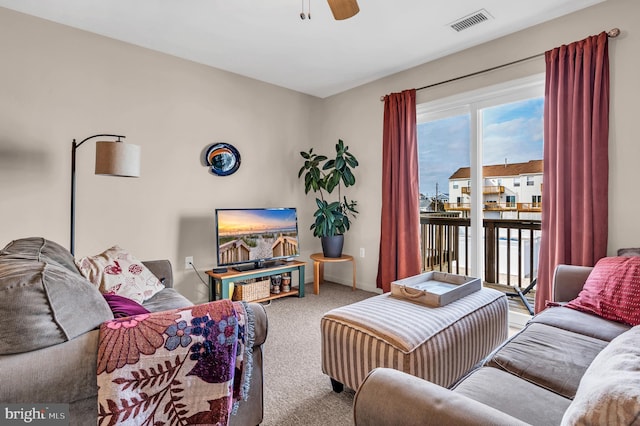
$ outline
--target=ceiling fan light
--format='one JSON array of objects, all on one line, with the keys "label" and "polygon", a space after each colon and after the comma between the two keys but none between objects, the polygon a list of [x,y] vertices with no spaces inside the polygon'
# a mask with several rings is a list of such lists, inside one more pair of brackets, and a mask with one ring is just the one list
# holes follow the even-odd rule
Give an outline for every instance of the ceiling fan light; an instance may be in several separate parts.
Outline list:
[{"label": "ceiling fan light", "polygon": [[357,14],[360,10],[356,0],[327,0],[333,15],[336,20],[342,20],[350,18]]}]

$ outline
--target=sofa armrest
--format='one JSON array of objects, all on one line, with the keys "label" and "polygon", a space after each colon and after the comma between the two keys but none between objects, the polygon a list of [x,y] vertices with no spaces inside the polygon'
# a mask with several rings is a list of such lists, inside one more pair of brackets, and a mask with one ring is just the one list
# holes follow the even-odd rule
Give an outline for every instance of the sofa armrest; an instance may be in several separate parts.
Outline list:
[{"label": "sofa armrest", "polygon": [[397,370],[385,368],[376,368],[367,376],[355,395],[354,406],[354,421],[357,426],[386,425],[422,426],[452,424],[450,425],[477,425],[481,424],[502,425],[524,425],[528,424],[496,409],[430,382]]},{"label": "sofa armrest", "polygon": [[593,268],[584,266],[566,265],[561,264],[556,267],[553,282],[553,302],[567,302],[576,298],[583,287],[586,280]]},{"label": "sofa armrest", "polygon": [[169,260],[152,260],[150,261],[142,261],[143,264],[163,283],[166,288],[173,288],[173,281],[172,266]]},{"label": "sofa armrest", "polygon": [[253,313],[254,321],[255,336],[254,347],[262,345],[265,341],[267,337],[268,327],[268,320],[267,316],[266,311],[263,305],[259,303],[248,303],[247,305],[248,309],[251,309]]}]

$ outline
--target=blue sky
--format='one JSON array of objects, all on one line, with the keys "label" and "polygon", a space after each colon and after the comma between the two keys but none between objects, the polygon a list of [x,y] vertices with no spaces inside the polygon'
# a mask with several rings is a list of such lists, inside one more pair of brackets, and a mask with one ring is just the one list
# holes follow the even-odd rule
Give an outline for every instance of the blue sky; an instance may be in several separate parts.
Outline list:
[{"label": "blue sky", "polygon": [[[483,165],[503,164],[506,158],[509,163],[525,162],[531,160],[542,159],[543,151],[543,97],[488,108],[483,111],[483,132],[484,136],[483,153]],[[420,173],[420,192],[431,196],[435,195],[435,185],[437,181],[439,192],[448,192],[448,179],[458,168],[470,166],[470,142],[469,115],[461,115],[424,123],[418,125],[418,154]]]}]

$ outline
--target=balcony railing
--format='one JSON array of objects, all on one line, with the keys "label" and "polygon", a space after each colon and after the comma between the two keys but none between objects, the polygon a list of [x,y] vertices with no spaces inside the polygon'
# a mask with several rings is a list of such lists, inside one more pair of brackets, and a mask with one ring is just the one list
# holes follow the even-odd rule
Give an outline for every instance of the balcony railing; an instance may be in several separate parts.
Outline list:
[{"label": "balcony railing", "polygon": [[[484,259],[483,281],[487,283],[504,285],[521,288],[531,283],[537,276],[538,254],[541,231],[541,220],[491,219],[483,219]],[[464,275],[470,270],[470,248],[469,244],[470,230],[470,218],[432,217],[421,214],[421,244],[423,271],[435,270]]]},{"label": "balcony railing", "polygon": [[[483,206],[483,211],[506,211],[529,212],[542,212],[542,202],[532,203],[500,202],[486,202]],[[446,211],[469,211],[471,208],[471,203],[444,203],[444,207]]]},{"label": "balcony railing", "polygon": [[471,207],[471,203],[444,203],[445,212],[446,211],[469,211]]},{"label": "balcony railing", "polygon": [[516,211],[517,207],[515,202],[485,202],[482,210],[489,211]]},{"label": "balcony railing", "polygon": [[[500,194],[505,192],[505,187],[500,185],[498,186],[483,186],[483,194]],[[462,194],[465,194],[470,195],[471,193],[471,187],[469,186],[465,186],[467,187],[462,187],[461,190]]]},{"label": "balcony railing", "polygon": [[542,203],[540,202],[537,202],[533,203],[517,203],[517,210],[521,212],[541,212],[542,210]]}]

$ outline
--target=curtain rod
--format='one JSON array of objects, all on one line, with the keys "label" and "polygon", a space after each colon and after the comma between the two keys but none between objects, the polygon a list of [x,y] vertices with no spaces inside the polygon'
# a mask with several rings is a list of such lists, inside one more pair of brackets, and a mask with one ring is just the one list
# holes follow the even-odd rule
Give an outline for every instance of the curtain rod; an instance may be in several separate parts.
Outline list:
[{"label": "curtain rod", "polygon": [[[464,75],[428,85],[415,89],[417,91],[433,87],[452,82],[481,74],[512,65],[530,60],[544,55],[546,53],[545,52],[537,54],[524,58],[520,59],[507,63],[499,65],[489,68]],[[620,28],[614,28],[607,32],[607,36],[610,38],[616,38],[620,33]],[[379,101],[384,101],[385,96],[381,96]]]}]

